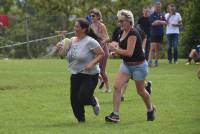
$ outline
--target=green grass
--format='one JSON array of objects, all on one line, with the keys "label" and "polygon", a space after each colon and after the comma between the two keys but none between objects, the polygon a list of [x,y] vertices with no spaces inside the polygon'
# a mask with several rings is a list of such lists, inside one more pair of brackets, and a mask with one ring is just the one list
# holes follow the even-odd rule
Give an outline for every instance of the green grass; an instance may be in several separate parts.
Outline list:
[{"label": "green grass", "polygon": [[[146,112],[144,104],[139,96],[136,94],[134,82],[130,81],[125,97],[125,101],[121,105],[120,114],[121,122],[118,124],[109,124],[104,122],[104,117],[112,111],[112,94],[106,94],[97,89],[94,94],[99,98],[101,106],[101,111],[100,115],[96,117],[93,113],[91,107],[86,107],[86,116],[87,122],[84,124],[78,124],[75,119],[72,112],[69,99],[69,78],[70,74],[66,71],[66,60],[0,60],[0,134],[83,134],[165,134],[200,134],[200,80],[197,79],[196,72],[199,67],[198,65],[192,65],[188,66],[184,65],[185,60],[181,60],[179,64],[167,64],[167,60],[161,60],[160,66],[156,68],[150,68],[148,79],[153,80],[153,92],[152,99],[158,109],[156,113],[157,119],[153,122],[146,122]],[[109,60],[107,71],[109,75],[111,87],[115,79],[115,75],[118,70],[120,62],[119,60]]]}]

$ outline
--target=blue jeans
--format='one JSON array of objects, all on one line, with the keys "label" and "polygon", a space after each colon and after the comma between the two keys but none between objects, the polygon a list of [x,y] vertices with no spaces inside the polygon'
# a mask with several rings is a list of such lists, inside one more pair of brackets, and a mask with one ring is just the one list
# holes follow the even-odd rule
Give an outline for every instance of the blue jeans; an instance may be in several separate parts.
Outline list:
[{"label": "blue jeans", "polygon": [[167,38],[168,50],[168,59],[171,64],[172,60],[172,46],[174,50],[174,61],[175,63],[178,59],[178,39],[179,41],[178,37],[179,39],[179,34],[167,34]]}]

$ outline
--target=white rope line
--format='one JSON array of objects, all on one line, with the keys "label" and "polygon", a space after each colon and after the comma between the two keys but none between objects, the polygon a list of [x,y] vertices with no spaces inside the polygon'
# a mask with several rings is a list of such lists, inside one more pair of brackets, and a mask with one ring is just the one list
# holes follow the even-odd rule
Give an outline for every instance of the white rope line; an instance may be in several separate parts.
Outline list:
[{"label": "white rope line", "polygon": [[[26,42],[20,42],[15,44],[9,45],[5,45],[0,47],[0,49],[5,48],[18,46],[29,43],[36,42],[48,39],[58,37],[63,35],[53,35],[55,36],[51,36],[38,39],[33,40]],[[69,35],[75,33],[73,32],[67,32],[69,33],[65,33],[65,35]]]}]

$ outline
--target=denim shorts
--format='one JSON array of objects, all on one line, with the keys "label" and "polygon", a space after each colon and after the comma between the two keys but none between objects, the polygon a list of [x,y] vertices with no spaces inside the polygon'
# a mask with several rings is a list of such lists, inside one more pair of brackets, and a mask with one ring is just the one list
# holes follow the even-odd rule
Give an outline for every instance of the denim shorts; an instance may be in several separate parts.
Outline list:
[{"label": "denim shorts", "polygon": [[137,65],[128,65],[124,63],[121,63],[119,71],[125,73],[129,74],[131,77],[131,79],[136,80],[145,80],[148,74],[148,63],[145,61],[144,63]]}]

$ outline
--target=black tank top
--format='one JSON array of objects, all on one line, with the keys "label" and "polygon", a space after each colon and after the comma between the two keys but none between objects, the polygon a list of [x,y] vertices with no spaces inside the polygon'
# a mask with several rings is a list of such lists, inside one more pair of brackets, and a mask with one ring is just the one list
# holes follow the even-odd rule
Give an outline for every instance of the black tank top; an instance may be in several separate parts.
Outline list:
[{"label": "black tank top", "polygon": [[[119,41],[119,47],[122,49],[127,49],[127,45],[128,39],[130,36],[136,36],[136,41],[135,48],[133,52],[133,55],[130,57],[124,56],[120,56],[123,60],[125,62],[133,62],[144,61],[145,59],[144,54],[142,48],[142,40],[140,35],[138,31],[134,28],[133,30],[132,28],[124,39]],[[121,35],[122,37],[122,34]]]}]

